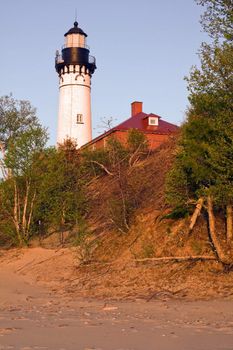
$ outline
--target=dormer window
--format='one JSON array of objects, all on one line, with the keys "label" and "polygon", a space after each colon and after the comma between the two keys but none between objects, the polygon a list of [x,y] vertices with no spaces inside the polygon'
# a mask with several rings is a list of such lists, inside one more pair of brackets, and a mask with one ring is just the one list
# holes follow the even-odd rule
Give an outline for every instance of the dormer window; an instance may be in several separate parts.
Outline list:
[{"label": "dormer window", "polygon": [[77,114],[77,116],[76,123],[79,124],[83,124],[83,115],[81,114]]},{"label": "dormer window", "polygon": [[148,124],[152,126],[158,126],[158,118],[156,117],[149,117]]}]

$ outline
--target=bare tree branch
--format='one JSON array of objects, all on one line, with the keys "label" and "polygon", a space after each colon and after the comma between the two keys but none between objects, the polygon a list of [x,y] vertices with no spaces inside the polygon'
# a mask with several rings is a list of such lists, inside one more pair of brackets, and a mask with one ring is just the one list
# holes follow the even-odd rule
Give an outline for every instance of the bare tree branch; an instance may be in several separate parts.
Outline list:
[{"label": "bare tree branch", "polygon": [[108,175],[113,176],[114,174],[108,170],[105,166],[97,161],[91,160],[90,161],[90,162],[96,164],[104,170]]}]

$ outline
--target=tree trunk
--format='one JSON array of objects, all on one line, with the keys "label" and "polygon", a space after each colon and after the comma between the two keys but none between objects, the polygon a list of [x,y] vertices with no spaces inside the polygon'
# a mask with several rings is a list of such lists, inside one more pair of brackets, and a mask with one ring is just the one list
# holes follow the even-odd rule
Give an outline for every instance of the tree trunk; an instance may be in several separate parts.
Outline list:
[{"label": "tree trunk", "polygon": [[29,236],[30,228],[32,217],[33,212],[34,204],[36,197],[36,193],[35,191],[31,201],[30,209],[28,218],[27,222],[26,233],[26,238],[28,241]]},{"label": "tree trunk", "polygon": [[26,191],[24,199],[23,213],[22,218],[22,228],[25,239],[27,239],[27,216],[28,204],[28,200],[30,187],[30,183],[27,179],[26,181]]},{"label": "tree trunk", "polygon": [[23,241],[22,242],[22,237],[20,231],[20,224],[18,214],[18,199],[19,197],[17,185],[15,181],[14,182],[14,201],[13,216],[13,220],[15,227],[17,235],[18,240],[20,245],[22,245]]},{"label": "tree trunk", "polygon": [[118,165],[118,181],[120,190],[121,198],[123,213],[123,219],[124,225],[127,230],[129,230],[129,226],[127,220],[127,213],[125,197],[124,192],[122,187],[122,183],[121,168],[119,163]]},{"label": "tree trunk", "polygon": [[197,202],[196,207],[192,216],[190,222],[188,233],[192,233],[190,232],[192,231],[201,212],[202,206],[203,208],[204,198],[202,197],[200,198],[199,198]]},{"label": "tree trunk", "polygon": [[60,244],[63,245],[64,243],[64,235],[65,219],[65,209],[63,205],[62,212],[61,223],[60,238]]},{"label": "tree trunk", "polygon": [[213,201],[211,196],[208,196],[207,199],[207,207],[209,222],[209,232],[212,243],[216,254],[219,261],[223,263],[228,265],[231,264],[231,260],[226,255],[222,249],[222,248],[218,240],[218,238],[216,234],[215,225],[215,219],[213,211]]},{"label": "tree trunk", "polygon": [[230,204],[228,204],[226,208],[227,224],[227,242],[230,243],[232,242],[233,233],[232,220],[233,220],[232,215],[233,215],[232,210],[232,205]]}]

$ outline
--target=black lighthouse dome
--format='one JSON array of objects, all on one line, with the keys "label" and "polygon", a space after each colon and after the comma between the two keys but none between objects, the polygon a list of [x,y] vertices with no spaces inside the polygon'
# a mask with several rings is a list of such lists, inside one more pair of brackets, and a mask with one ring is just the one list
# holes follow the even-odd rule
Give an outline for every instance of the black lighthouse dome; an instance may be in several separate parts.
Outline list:
[{"label": "black lighthouse dome", "polygon": [[76,20],[74,23],[74,27],[71,28],[68,32],[64,34],[65,38],[67,35],[73,34],[77,34],[84,35],[86,38],[87,36],[87,35],[82,29],[78,27],[78,23]]},{"label": "black lighthouse dome", "polygon": [[60,75],[63,71],[66,66],[69,71],[70,66],[79,66],[80,68],[84,67],[88,70],[90,75],[92,75],[96,68],[96,62],[95,57],[91,56],[89,48],[86,44],[86,39],[87,35],[82,29],[78,27],[78,22],[75,20],[74,25],[68,32],[64,34],[65,38],[65,44],[62,48],[62,52],[57,51],[55,61],[55,66],[56,70]]}]

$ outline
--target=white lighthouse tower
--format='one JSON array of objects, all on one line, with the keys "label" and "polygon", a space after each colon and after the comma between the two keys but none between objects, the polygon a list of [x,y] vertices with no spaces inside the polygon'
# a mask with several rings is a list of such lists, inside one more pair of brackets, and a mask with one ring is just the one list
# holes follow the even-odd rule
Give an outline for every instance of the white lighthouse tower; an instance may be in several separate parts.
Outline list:
[{"label": "white lighthouse tower", "polygon": [[78,27],[78,24],[75,20],[74,25],[65,35],[65,44],[62,48],[61,55],[59,51],[56,52],[55,65],[56,70],[59,76],[59,105],[58,120],[57,143],[62,143],[68,138],[69,138],[77,142],[78,148],[90,141],[92,138],[91,111],[91,78],[96,68],[96,62],[94,57],[89,54],[90,50],[86,43],[87,34],[82,29]]}]

